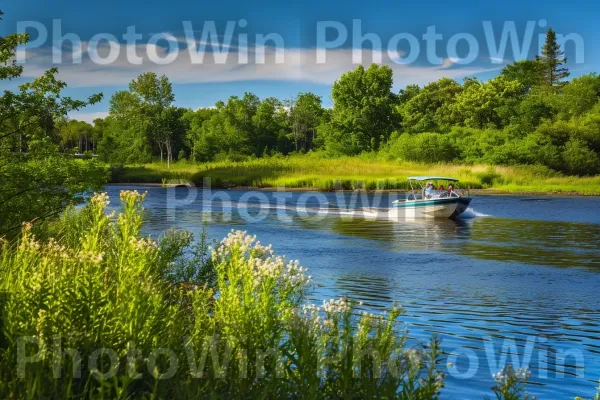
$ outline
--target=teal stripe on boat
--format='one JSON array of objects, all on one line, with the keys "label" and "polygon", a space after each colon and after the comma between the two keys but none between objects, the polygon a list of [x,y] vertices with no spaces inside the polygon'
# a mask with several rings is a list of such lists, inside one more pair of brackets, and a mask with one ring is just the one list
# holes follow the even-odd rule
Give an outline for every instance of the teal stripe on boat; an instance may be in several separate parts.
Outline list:
[{"label": "teal stripe on boat", "polygon": [[460,199],[458,198],[449,198],[447,199],[438,199],[434,200],[418,201],[414,202],[412,201],[400,203],[395,203],[394,206],[402,208],[411,207],[419,207],[439,205],[448,204],[458,203]]}]

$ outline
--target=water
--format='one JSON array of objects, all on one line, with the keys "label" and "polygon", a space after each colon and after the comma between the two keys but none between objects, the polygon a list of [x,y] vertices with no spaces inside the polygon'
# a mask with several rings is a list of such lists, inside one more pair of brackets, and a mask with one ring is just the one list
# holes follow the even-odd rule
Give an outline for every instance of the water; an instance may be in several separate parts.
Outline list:
[{"label": "water", "polygon": [[[308,267],[316,283],[309,297],[316,302],[344,295],[362,302],[365,310],[379,313],[397,302],[406,309],[405,322],[412,346],[424,342],[433,334],[441,334],[442,346],[454,366],[443,365],[449,374],[442,399],[481,399],[492,395],[493,377],[503,356],[515,366],[528,357],[532,375],[529,390],[539,398],[570,399],[577,395],[592,398],[600,372],[600,198],[496,196],[477,196],[461,220],[398,222],[372,220],[371,213],[358,212],[363,207],[389,207],[395,195],[313,193],[286,194],[270,192],[223,191],[218,195],[181,189],[136,188],[147,191],[145,233],[157,236],[173,225],[200,233],[203,217],[210,211],[209,236],[220,239],[232,229],[241,229],[257,235],[261,243],[271,243],[278,254],[284,254]],[[107,187],[112,199],[116,199],[122,187]]]}]

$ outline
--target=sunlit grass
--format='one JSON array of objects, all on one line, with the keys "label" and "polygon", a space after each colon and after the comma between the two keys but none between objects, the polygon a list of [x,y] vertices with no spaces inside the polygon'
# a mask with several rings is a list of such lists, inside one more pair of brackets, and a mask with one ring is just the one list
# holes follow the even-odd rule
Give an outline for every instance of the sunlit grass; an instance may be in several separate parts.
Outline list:
[{"label": "sunlit grass", "polygon": [[137,167],[129,166],[115,175],[114,182],[147,183],[158,183],[171,179],[185,179],[193,181],[197,185],[201,185],[205,179],[210,178],[212,187],[231,187],[236,186],[265,188],[276,187],[299,188],[310,188],[328,190],[339,188],[344,189],[390,190],[407,188],[407,177],[417,175],[435,175],[455,177],[461,180],[461,186],[476,189],[492,189],[510,192],[526,192],[600,194],[600,176],[582,178],[562,175],[541,166],[493,166],[481,164],[431,164],[382,160],[375,156],[366,156],[331,158],[326,158],[315,155],[264,158],[238,162],[228,161],[194,164],[185,162],[173,164],[169,170],[164,164],[149,164]]}]

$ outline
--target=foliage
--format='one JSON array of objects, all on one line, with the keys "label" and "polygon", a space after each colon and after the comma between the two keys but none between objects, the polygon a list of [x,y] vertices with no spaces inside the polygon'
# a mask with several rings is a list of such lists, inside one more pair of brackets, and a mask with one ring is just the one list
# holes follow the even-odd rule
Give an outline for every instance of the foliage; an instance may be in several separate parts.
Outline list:
[{"label": "foliage", "polygon": [[567,62],[567,59],[563,57],[564,53],[557,42],[557,36],[555,31],[551,28],[549,28],[546,34],[546,39],[542,49],[542,54],[538,59],[543,66],[542,70],[543,72],[544,83],[551,87],[559,87],[565,84],[562,81],[570,75],[569,70],[561,66]]},{"label": "foliage", "polygon": [[110,100],[110,115],[104,128],[103,139],[98,150],[103,160],[114,162],[145,162],[150,160],[153,148],[158,150],[161,162],[165,159],[168,167],[183,146],[186,128],[183,118],[185,110],[173,107],[174,96],[171,84],[166,76],[158,76],[153,73],[144,73],[130,83],[128,91],[118,91]]},{"label": "foliage", "polygon": [[586,146],[586,143],[578,139],[570,139],[566,144],[563,152],[563,156],[568,172],[575,175],[584,175],[592,173],[596,173],[599,171],[600,161],[598,154],[593,151]]},{"label": "foliage", "polygon": [[292,129],[292,135],[296,152],[302,149],[306,151],[311,148],[315,140],[316,131],[321,121],[324,112],[321,105],[321,98],[313,93],[299,93],[297,97],[290,102],[290,109],[289,116]]},{"label": "foliage", "polygon": [[[393,309],[386,315],[355,315],[353,304],[345,299],[326,301],[320,306],[305,303],[304,293],[311,278],[297,262],[288,262],[243,232],[232,232],[207,255],[205,246],[198,257],[183,259],[191,238],[187,233],[170,231],[158,243],[140,236],[143,196],[135,192],[122,192],[123,213],[107,216],[104,210],[110,199],[104,194],[94,196],[81,211],[69,210],[61,220],[38,229],[44,239],[37,238],[28,224],[17,244],[4,243],[0,255],[0,274],[2,337],[0,344],[0,395],[4,398],[236,398],[261,396],[275,398],[363,398],[436,399],[443,384],[443,376],[437,369],[441,353],[435,338],[426,350],[406,349],[406,335],[398,333],[396,325],[401,309]],[[23,351],[32,358],[16,363]]]},{"label": "foliage", "polygon": [[527,92],[533,88],[543,84],[543,65],[537,60],[522,60],[506,66],[502,69],[501,76],[508,80],[519,82]]},{"label": "foliage", "polygon": [[[66,152],[97,153],[100,159],[111,164],[140,165],[157,161],[166,162],[168,169],[174,160],[197,162],[242,162],[258,158],[316,152],[339,156],[378,152],[382,158],[419,162],[450,162],[503,165],[542,165],[563,173],[581,175],[597,174],[597,159],[600,152],[600,77],[594,73],[577,77],[567,82],[566,60],[553,30],[548,29],[542,56],[532,60],[522,60],[506,66],[499,75],[484,82],[469,76],[462,83],[446,77],[421,87],[411,84],[394,94],[392,70],[386,66],[359,67],[339,77],[332,89],[333,109],[324,108],[320,97],[312,93],[300,93],[289,101],[270,97],[262,99],[251,93],[217,102],[214,107],[192,110],[175,107],[173,90],[167,77],[147,72],[131,82],[128,90],[118,92],[110,99],[110,113],[107,118],[95,120],[93,125],[34,112],[48,140]],[[12,149],[22,149],[26,146],[20,138],[12,137]],[[19,66],[11,65],[3,74],[10,77],[19,71]],[[79,103],[67,103],[58,114],[84,105]],[[4,40],[13,44],[26,38],[14,35]]]},{"label": "foliage", "polygon": [[386,142],[395,125],[394,107],[397,97],[391,91],[393,81],[391,68],[372,64],[367,70],[361,66],[345,74],[333,84],[332,95],[334,105],[330,125],[330,140],[338,141],[344,145],[345,149],[344,153],[355,154],[365,150],[376,150]]},{"label": "foliage", "polygon": [[509,364],[493,376],[497,383],[492,389],[498,400],[527,400],[531,399],[526,390],[526,383],[530,376],[530,372],[527,368],[516,370]]},{"label": "foliage", "polygon": [[494,128],[500,128],[509,125],[511,116],[515,114],[515,109],[522,97],[523,93],[523,88],[520,82],[513,80],[508,80],[502,76],[498,76],[485,83],[482,83],[474,79],[467,83],[462,91],[456,97],[456,104],[451,107],[451,113],[455,119],[462,121],[465,126],[482,129],[487,127]]},{"label": "foliage", "polygon": [[[94,95],[84,101],[63,96],[62,92],[67,84],[56,79],[57,69],[50,69],[35,80],[21,84],[16,91],[4,91],[0,99],[0,172],[3,176],[0,180],[0,235],[12,234],[24,221],[41,220],[57,214],[74,201],[74,196],[87,190],[97,188],[106,180],[105,168],[94,161],[84,162],[60,151],[55,140],[57,127],[68,113],[99,101],[102,95]],[[19,77],[22,72],[21,66],[14,64],[15,47],[28,41],[27,35],[12,35],[0,39],[0,79],[10,79]]]},{"label": "foliage", "polygon": [[388,152],[371,153],[358,156],[331,157],[325,152],[314,152],[304,155],[277,156],[241,161],[231,161],[227,160],[196,165],[188,163],[176,163],[168,171],[165,166],[157,163],[140,166],[129,166],[113,169],[113,182],[130,183],[152,183],[159,184],[164,180],[177,180],[190,181],[200,187],[208,180],[213,188],[249,187],[272,188],[283,187],[327,190],[344,189],[394,190],[408,188],[406,177],[417,175],[434,175],[458,177],[461,181],[461,187],[480,189],[485,187],[510,192],[577,193],[591,195],[600,194],[600,176],[588,177],[578,177],[566,176],[542,165],[493,166],[496,175],[491,185],[481,179],[485,176],[489,176],[490,164],[456,163],[428,163],[403,161]]},{"label": "foliage", "polygon": [[417,92],[413,87],[412,91],[414,92],[406,101],[401,103],[398,107],[398,112],[402,119],[402,129],[410,133],[429,132],[443,132],[447,131],[449,127],[455,123],[452,117],[452,113],[451,109],[454,105],[456,101],[456,96],[464,89],[461,85],[452,79],[444,78],[438,81],[430,83]]}]

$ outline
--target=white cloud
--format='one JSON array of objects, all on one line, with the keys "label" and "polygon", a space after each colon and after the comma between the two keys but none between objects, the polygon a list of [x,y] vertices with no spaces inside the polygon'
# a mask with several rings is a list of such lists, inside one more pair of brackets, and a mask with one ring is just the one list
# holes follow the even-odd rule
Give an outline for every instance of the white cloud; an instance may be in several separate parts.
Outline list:
[{"label": "white cloud", "polygon": [[[326,63],[318,64],[315,49],[292,48],[283,50],[283,63],[276,63],[276,49],[272,47],[265,47],[266,62],[262,64],[255,63],[255,49],[251,46],[248,50],[248,63],[239,63],[239,57],[243,56],[241,48],[225,49],[228,53],[227,61],[223,64],[215,63],[212,51],[206,51],[202,64],[192,64],[187,48],[180,48],[178,56],[175,61],[167,65],[158,65],[148,60],[147,52],[149,45],[120,45],[119,57],[111,65],[96,65],[87,56],[87,43],[82,43],[84,55],[82,64],[72,64],[71,54],[65,49],[63,57],[64,63],[59,65],[59,78],[67,82],[70,87],[124,86],[141,73],[146,72],[154,72],[167,75],[172,82],[178,84],[267,80],[265,81],[292,81],[322,84],[331,84],[344,73],[355,68],[357,64],[352,63],[352,49],[336,49],[327,51]],[[446,77],[457,79],[497,69],[472,66],[456,67],[451,59],[445,59],[442,66],[423,66],[399,64],[390,59],[387,53],[374,52],[369,49],[362,49],[362,64],[368,66],[372,60],[382,59],[382,63],[391,67],[394,73],[395,86],[400,87],[409,84],[424,84]],[[50,48],[29,50],[24,73],[25,77],[36,77],[52,66],[52,53]],[[128,49],[144,59],[141,64],[133,64],[127,60]],[[158,56],[162,58],[167,56],[167,48],[152,45]],[[108,56],[108,45],[103,48],[99,46],[98,52],[101,57]]]},{"label": "white cloud", "polygon": [[495,63],[498,64],[502,64],[507,62],[503,59],[504,58],[499,57],[490,57],[490,60]]},{"label": "white cloud", "polygon": [[88,122],[89,123],[93,123],[94,120],[98,118],[105,118],[110,114],[107,112],[73,112],[69,114],[69,118],[76,120]]}]

